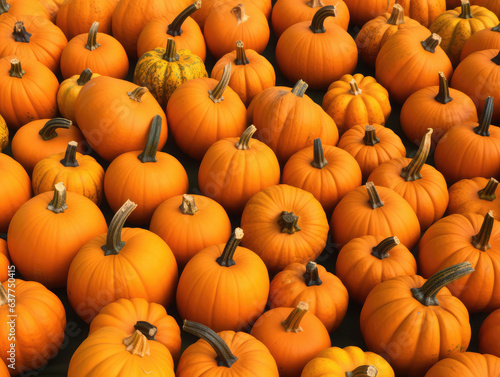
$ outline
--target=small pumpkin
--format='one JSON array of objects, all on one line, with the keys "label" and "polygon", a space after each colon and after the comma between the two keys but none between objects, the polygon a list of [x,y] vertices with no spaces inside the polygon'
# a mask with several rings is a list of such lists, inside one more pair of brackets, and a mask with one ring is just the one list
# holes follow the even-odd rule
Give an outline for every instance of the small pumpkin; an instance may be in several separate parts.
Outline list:
[{"label": "small pumpkin", "polygon": [[500,334],[500,309],[497,309],[489,314],[486,318],[481,325],[479,332],[479,349],[483,354],[487,354],[494,355],[500,358],[500,349],[498,341],[498,338]]},{"label": "small pumpkin", "polygon": [[447,214],[453,214],[476,213],[484,216],[492,209],[493,215],[496,220],[500,221],[500,188],[497,192],[498,182],[493,176],[489,180],[482,177],[475,177],[473,178],[460,180],[449,187],[449,201],[447,210]]},{"label": "small pumpkin", "polygon": [[483,50],[492,49],[500,50],[500,24],[497,24],[496,26],[483,29],[475,33],[466,41],[461,53],[460,57],[460,61],[462,61],[467,57],[474,52]]},{"label": "small pumpkin", "polygon": [[7,146],[9,142],[9,131],[6,123],[2,116],[0,114],[0,152],[2,152]]},{"label": "small pumpkin", "polygon": [[440,361],[430,368],[424,377],[437,377],[458,374],[467,375],[473,377],[496,377],[500,372],[500,358],[489,354],[482,354],[471,352],[462,352],[454,354],[447,358]]},{"label": "small pumpkin", "polygon": [[0,269],[1,267],[0,274],[0,281],[4,281],[8,280],[9,276],[10,268],[9,268],[11,264],[10,262],[7,244],[6,240],[0,238]]}]

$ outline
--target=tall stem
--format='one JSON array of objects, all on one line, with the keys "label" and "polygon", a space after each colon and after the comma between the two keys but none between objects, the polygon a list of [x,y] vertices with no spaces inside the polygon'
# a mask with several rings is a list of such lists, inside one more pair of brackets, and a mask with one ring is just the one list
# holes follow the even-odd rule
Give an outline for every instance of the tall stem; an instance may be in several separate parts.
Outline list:
[{"label": "tall stem", "polygon": [[46,122],[44,126],[38,132],[41,137],[44,141],[47,141],[57,137],[58,135],[56,131],[57,128],[69,129],[72,124],[71,120],[63,118],[55,118]]},{"label": "tall stem", "polygon": [[353,371],[347,372],[345,374],[346,377],[376,377],[378,373],[378,371],[375,366],[371,365],[363,365],[354,369]]},{"label": "tall stem", "polygon": [[400,244],[400,240],[395,236],[391,237],[388,237],[383,240],[376,246],[372,248],[372,253],[370,254],[381,260],[389,257],[390,256],[389,251],[395,247],[396,246]]},{"label": "tall stem", "polygon": [[433,130],[429,128],[427,132],[421,142],[419,148],[409,164],[402,169],[400,176],[408,182],[417,180],[422,178],[421,170],[425,163],[429,154],[431,145],[431,137]]},{"label": "tall stem", "polygon": [[224,92],[227,87],[230,80],[231,74],[231,63],[227,63],[224,67],[222,76],[220,80],[216,86],[213,90],[209,91],[209,97],[214,103],[218,103],[224,100],[223,95]]},{"label": "tall stem", "polygon": [[399,4],[394,4],[392,12],[390,17],[387,21],[387,24],[393,25],[397,25],[404,24],[405,22],[404,10],[402,6]]},{"label": "tall stem", "polygon": [[121,240],[121,236],[122,230],[126,220],[130,214],[138,205],[128,200],[122,205],[122,206],[115,214],[112,219],[108,230],[106,240],[106,244],[101,247],[105,253],[105,256],[114,255],[119,254],[120,250],[125,246],[125,242]]},{"label": "tall stem", "polygon": [[299,217],[295,215],[291,212],[282,211],[279,218],[278,219],[278,223],[281,227],[281,232],[284,233],[293,234],[298,231],[302,230],[301,229],[298,225],[298,223]]},{"label": "tall stem", "polygon": [[376,188],[373,182],[372,183],[371,181],[366,183],[366,188],[368,193],[369,199],[369,204],[371,205],[372,209],[375,209],[384,206],[384,202],[382,201]]},{"label": "tall stem", "polygon": [[494,223],[493,211],[489,211],[485,216],[480,230],[476,235],[472,236],[471,244],[477,249],[482,251],[486,251],[492,247],[489,243]]},{"label": "tall stem", "polygon": [[235,252],[242,239],[244,234],[242,228],[236,228],[225,245],[224,249],[220,257],[217,258],[216,261],[219,265],[224,267],[228,267],[232,266],[236,264],[233,258]]},{"label": "tall stem", "polygon": [[249,60],[246,55],[244,48],[244,43],[240,40],[239,39],[236,43],[236,58],[234,62],[237,65],[244,65],[249,64]]},{"label": "tall stem", "polygon": [[169,38],[167,42],[167,44],[165,52],[162,57],[162,59],[168,62],[174,62],[179,61],[180,58],[177,52],[175,42],[173,38]]},{"label": "tall stem", "polygon": [[366,125],[365,128],[365,134],[363,138],[364,141],[366,146],[373,146],[380,142],[380,140],[377,136],[376,134],[375,127],[372,125]]},{"label": "tall stem", "polygon": [[179,208],[182,214],[187,215],[195,215],[198,210],[199,210],[195,203],[194,197],[190,195],[185,194],[184,193],[182,202]]},{"label": "tall stem", "polygon": [[238,140],[235,145],[236,149],[241,150],[246,150],[250,149],[249,143],[257,129],[254,125],[250,125],[243,133]]},{"label": "tall stem", "polygon": [[286,320],[281,323],[284,328],[286,332],[292,332],[296,333],[301,332],[304,330],[300,327],[300,323],[302,319],[308,311],[308,305],[305,301],[300,301],[296,307],[292,311],[286,319]]},{"label": "tall stem", "polygon": [[305,93],[308,87],[308,84],[304,81],[300,79],[294,86],[291,91],[291,93],[297,96],[302,98]]},{"label": "tall stem", "polygon": [[129,351],[132,355],[136,355],[142,357],[150,355],[150,349],[149,342],[145,335],[142,334],[139,330],[135,330],[133,334],[128,337],[123,339],[123,343],[126,347],[126,351]]},{"label": "tall stem", "polygon": [[435,98],[436,101],[442,104],[446,104],[452,101],[454,99],[450,96],[449,91],[449,86],[446,78],[443,72],[439,71],[439,91]]},{"label": "tall stem", "polygon": [[192,14],[197,10],[201,8],[202,2],[201,0],[198,0],[186,8],[178,14],[172,22],[172,23],[168,25],[167,32],[170,35],[174,37],[179,36],[183,33],[181,27],[185,20]]},{"label": "tall stem", "polygon": [[92,25],[88,34],[87,45],[86,43],[85,48],[91,51],[93,51],[98,48],[100,47],[100,45],[97,41],[97,31],[98,33],[99,22],[95,21]]},{"label": "tall stem", "polygon": [[46,209],[51,211],[56,214],[63,213],[68,207],[66,200],[66,189],[63,182],[57,182],[54,187],[54,194],[53,198],[49,203]]},{"label": "tall stem", "polygon": [[313,150],[314,158],[311,164],[314,167],[320,169],[324,168],[327,164],[327,161],[324,155],[324,150],[320,138],[318,138],[314,140],[314,145]]},{"label": "tall stem", "polygon": [[478,195],[480,199],[484,200],[491,201],[495,200],[496,198],[495,192],[499,183],[495,178],[491,177],[487,184],[482,190],[478,191]]},{"label": "tall stem", "polygon": [[157,158],[156,156],[160,138],[161,132],[162,119],[160,115],[155,115],[151,123],[150,129],[144,150],[136,157],[143,163],[150,162],[157,162]]},{"label": "tall stem", "polygon": [[494,102],[493,97],[489,96],[486,100],[479,122],[478,126],[474,128],[474,132],[478,135],[487,137],[490,136],[489,128],[491,123],[493,114],[494,106]]},{"label": "tall stem", "polygon": [[11,67],[9,71],[9,73],[10,77],[23,78],[24,74],[26,73],[22,68],[21,63],[17,58],[13,58],[10,62],[11,63]]},{"label": "tall stem", "polygon": [[75,141],[70,141],[68,144],[65,154],[65,156],[60,162],[63,166],[68,167],[78,167],[79,165],[76,156],[78,143]]},{"label": "tall stem", "polygon": [[15,41],[17,42],[28,43],[30,42],[30,37],[33,35],[27,31],[22,21],[17,21],[14,26],[14,29],[12,34]]},{"label": "tall stem", "polygon": [[460,18],[464,19],[468,19],[473,18],[473,17],[471,13],[471,6],[469,0],[461,0],[461,12],[459,16]]},{"label": "tall stem", "polygon": [[329,17],[333,17],[337,16],[336,7],[333,5],[328,5],[319,9],[315,14],[311,22],[310,28],[312,32],[316,34],[319,33],[324,33],[327,31],[324,27],[324,23],[325,19]]},{"label": "tall stem", "polygon": [[86,68],[86,69],[82,71],[82,72],[77,80],[77,84],[80,86],[82,86],[86,84],[91,79],[93,74],[90,68]]},{"label": "tall stem", "polygon": [[243,4],[239,4],[230,10],[231,14],[237,19],[237,25],[238,25],[248,20],[249,16],[245,13],[245,9]]},{"label": "tall stem", "polygon": [[303,277],[305,281],[306,286],[317,286],[322,284],[322,282],[319,276],[319,272],[316,263],[312,261],[309,261],[306,266],[306,271],[303,275]]},{"label": "tall stem", "polygon": [[433,53],[435,53],[435,49],[439,46],[442,40],[442,39],[438,34],[434,33],[426,39],[427,40],[421,42],[422,47],[427,51]]}]

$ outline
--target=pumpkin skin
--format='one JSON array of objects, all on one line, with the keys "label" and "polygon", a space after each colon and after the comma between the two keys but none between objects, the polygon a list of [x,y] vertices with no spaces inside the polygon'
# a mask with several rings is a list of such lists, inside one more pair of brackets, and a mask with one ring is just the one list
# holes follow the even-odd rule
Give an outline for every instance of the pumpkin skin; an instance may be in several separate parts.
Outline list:
[{"label": "pumpkin skin", "polygon": [[[0,343],[1,357],[7,365],[11,364],[7,359],[11,341],[15,344],[16,353],[14,369],[9,369],[13,375],[26,371],[40,368],[44,365],[59,352],[65,338],[66,316],[64,306],[58,297],[38,282],[26,281],[17,278],[13,281],[6,281],[1,284],[6,291],[15,289],[16,339],[8,342],[4,341]],[[2,321],[0,328],[1,339],[8,339],[9,330],[8,317],[10,308],[3,294],[0,303],[0,317]],[[38,335],[33,337],[34,330]]]},{"label": "pumpkin skin", "polygon": [[499,357],[500,353],[500,348],[497,340],[500,333],[500,309],[497,309],[488,315],[481,325],[479,332],[479,348],[482,353],[490,354]]},{"label": "pumpkin skin", "polygon": [[450,357],[440,361],[433,366],[426,374],[425,377],[437,377],[455,374],[459,374],[474,377],[492,377],[497,376],[500,371],[500,358],[492,355],[475,353],[473,352],[464,352],[451,355]]},{"label": "pumpkin skin", "polygon": [[483,29],[475,33],[466,41],[461,53],[460,60],[461,62],[471,54],[477,51],[492,49],[500,50],[500,24],[493,27]]},{"label": "pumpkin skin", "polygon": [[475,177],[473,178],[460,180],[449,187],[449,201],[447,210],[447,214],[454,214],[475,213],[485,216],[491,209],[495,219],[500,221],[500,189],[497,190],[498,185],[498,181],[493,178],[488,179],[481,177]]},{"label": "pumpkin skin", "polygon": [[3,377],[10,377],[10,373],[8,369],[6,364],[2,361],[4,360],[0,360],[0,376]]},{"label": "pumpkin skin", "polygon": [[341,135],[346,131],[356,125],[377,124],[384,125],[391,112],[391,106],[389,100],[389,93],[372,77],[360,74],[350,75],[348,74],[343,76],[337,81],[330,84],[322,102],[322,107],[333,119],[338,128]]},{"label": "pumpkin skin", "polygon": [[36,16],[50,20],[51,17],[47,9],[42,5],[40,1],[36,0],[9,0],[7,4],[7,0],[2,0],[0,3],[0,13],[15,16],[23,16],[25,15]]},{"label": "pumpkin skin", "polygon": [[59,11],[60,7],[64,1],[65,0],[38,0],[38,1],[48,12],[50,16],[50,20],[54,23],[56,22],[57,15]]},{"label": "pumpkin skin", "polygon": [[397,0],[397,3],[402,6],[407,16],[417,21],[426,27],[430,27],[430,26],[437,17],[446,11],[446,0]]},{"label": "pumpkin skin", "polygon": [[61,288],[66,286],[66,279],[71,261],[81,247],[91,239],[107,231],[107,226],[105,218],[97,206],[87,198],[82,195],[72,192],[67,192],[63,184],[56,184],[55,190],[38,195],[26,202],[16,213],[12,219],[8,231],[8,244],[12,260],[23,277],[30,280],[38,281],[48,288]]},{"label": "pumpkin skin", "polygon": [[[52,118],[57,115],[57,104],[56,97],[59,85],[57,78],[50,70],[41,63],[33,59],[26,58],[22,60],[22,63],[16,58],[12,56],[0,59],[0,112],[2,116],[11,130],[16,130],[25,124],[37,119]],[[26,93],[30,93],[29,97]]]},{"label": "pumpkin skin", "polygon": [[495,13],[496,15],[500,17],[500,4],[494,0],[472,0],[472,4],[481,6],[485,7]]},{"label": "pumpkin skin", "polygon": [[135,325],[140,321],[144,321],[154,325],[157,329],[154,340],[162,344],[169,349],[175,363],[178,361],[180,356],[181,342],[180,328],[174,318],[168,314],[163,306],[155,303],[149,303],[145,300],[141,298],[124,299],[122,298],[103,307],[99,313],[90,324],[89,335],[104,327],[110,326],[118,328],[129,334],[135,331]]},{"label": "pumpkin skin", "polygon": [[243,246],[247,247],[259,255],[265,263],[272,275],[282,270],[291,263],[297,262],[302,263],[316,259],[324,249],[328,233],[328,221],[320,202],[310,193],[304,190],[283,184],[279,184],[265,189],[254,195],[247,203],[242,213],[241,224],[247,235],[242,242]]},{"label": "pumpkin skin", "polygon": [[5,121],[1,115],[0,116],[0,152],[6,148],[9,142],[9,130]]},{"label": "pumpkin skin", "polygon": [[367,1],[359,0],[344,0],[349,10],[351,20],[351,24],[356,26],[361,27],[368,22],[373,19],[385,12],[387,12],[394,6],[395,2],[394,0],[371,0]]},{"label": "pumpkin skin", "polygon": [[309,306],[310,312],[320,319],[329,333],[335,330],[340,324],[344,318],[347,310],[349,297],[347,290],[338,277],[329,272],[322,266],[313,262],[308,262],[307,264],[295,263],[291,263],[283,270],[275,275],[270,284],[269,301],[270,309],[282,307],[296,307],[300,301],[306,302]]},{"label": "pumpkin skin", "polygon": [[7,242],[3,239],[0,239],[0,269],[1,267],[0,274],[0,281],[5,281],[9,279],[8,273],[10,272],[9,267],[11,264],[9,259],[9,255],[7,246]]}]

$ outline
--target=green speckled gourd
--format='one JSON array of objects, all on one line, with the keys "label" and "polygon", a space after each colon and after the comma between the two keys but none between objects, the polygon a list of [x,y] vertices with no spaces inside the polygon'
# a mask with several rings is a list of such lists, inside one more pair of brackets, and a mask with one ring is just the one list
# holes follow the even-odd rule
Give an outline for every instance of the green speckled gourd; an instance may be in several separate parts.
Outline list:
[{"label": "green speckled gourd", "polygon": [[203,78],[208,76],[204,63],[197,55],[192,54],[190,50],[182,49],[177,52],[174,39],[169,39],[166,48],[156,48],[143,54],[138,61],[135,69],[133,82],[138,85],[147,87],[160,104],[162,108],[165,108],[170,97],[176,88],[185,82],[197,78]]}]

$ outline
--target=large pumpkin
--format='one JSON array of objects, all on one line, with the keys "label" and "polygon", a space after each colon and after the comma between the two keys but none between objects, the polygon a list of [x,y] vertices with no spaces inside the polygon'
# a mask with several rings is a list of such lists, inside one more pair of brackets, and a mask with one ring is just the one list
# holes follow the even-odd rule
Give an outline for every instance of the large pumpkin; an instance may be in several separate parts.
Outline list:
[{"label": "large pumpkin", "polygon": [[0,14],[5,14],[17,16],[31,15],[51,20],[51,17],[47,9],[43,6],[39,0],[9,0],[8,2],[5,0],[0,0]]},{"label": "large pumpkin", "polygon": [[449,357],[438,362],[425,374],[425,377],[438,377],[454,375],[460,375],[474,377],[497,377],[500,373],[500,358],[489,354],[482,354],[471,352],[463,352],[454,354]]}]

